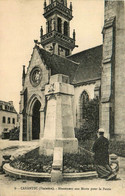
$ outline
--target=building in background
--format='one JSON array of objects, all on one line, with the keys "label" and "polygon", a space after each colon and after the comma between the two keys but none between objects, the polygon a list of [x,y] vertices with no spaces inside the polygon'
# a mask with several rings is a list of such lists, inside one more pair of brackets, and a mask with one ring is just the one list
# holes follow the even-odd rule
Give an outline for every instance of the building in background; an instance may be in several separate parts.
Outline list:
[{"label": "building in background", "polygon": [[[47,101],[45,95],[45,86],[49,83],[51,75],[60,74],[68,75],[70,84],[74,85],[74,99],[72,103],[74,112],[74,127],[81,128],[91,125],[91,130],[99,126],[104,128],[107,133],[107,137],[116,137],[121,139],[125,137],[125,94],[123,88],[125,81],[125,43],[125,1],[119,1],[105,0],[105,18],[103,32],[103,45],[98,46],[72,55],[72,50],[76,47],[75,42],[75,29],[71,38],[70,33],[70,22],[73,18],[72,13],[72,4],[71,2],[68,8],[67,0],[52,0],[48,1],[44,0],[44,16],[46,20],[46,31],[45,35],[41,26],[40,42],[35,39],[35,44],[26,73],[25,66],[23,67],[21,99],[20,104],[20,140],[28,140],[39,139],[43,136],[43,132],[46,116]],[[99,113],[100,119],[95,117],[96,110],[95,103],[99,106]],[[92,123],[96,121],[96,125]]]},{"label": "building in background", "polygon": [[14,128],[14,127],[19,126],[18,117],[17,119],[18,115],[13,105],[13,102],[11,101],[7,102],[3,101],[0,101],[0,138],[1,136],[3,131],[6,132],[10,132],[8,131]]}]

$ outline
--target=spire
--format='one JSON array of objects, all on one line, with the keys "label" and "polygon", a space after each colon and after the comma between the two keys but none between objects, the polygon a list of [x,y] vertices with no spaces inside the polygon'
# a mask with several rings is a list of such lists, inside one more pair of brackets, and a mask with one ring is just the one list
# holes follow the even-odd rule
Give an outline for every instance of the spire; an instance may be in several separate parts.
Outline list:
[{"label": "spire", "polygon": [[46,8],[47,4],[46,5],[46,0],[44,0],[44,8]]},{"label": "spire", "polygon": [[40,42],[43,35],[43,27],[41,25],[40,32]]},{"label": "spire", "polygon": [[73,31],[73,39],[75,42],[76,37],[75,28]]},{"label": "spire", "polygon": [[22,76],[22,86],[24,86],[25,76],[25,65],[23,65],[23,69]]},{"label": "spire", "polygon": [[70,9],[72,12],[72,2],[70,2]]}]

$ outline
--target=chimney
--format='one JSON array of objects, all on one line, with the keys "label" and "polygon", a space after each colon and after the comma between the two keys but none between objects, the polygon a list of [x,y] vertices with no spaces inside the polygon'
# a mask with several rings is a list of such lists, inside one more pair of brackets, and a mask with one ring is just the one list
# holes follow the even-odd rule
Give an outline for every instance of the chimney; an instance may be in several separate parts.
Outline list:
[{"label": "chimney", "polygon": [[12,107],[13,105],[13,101],[9,101],[9,103]]}]

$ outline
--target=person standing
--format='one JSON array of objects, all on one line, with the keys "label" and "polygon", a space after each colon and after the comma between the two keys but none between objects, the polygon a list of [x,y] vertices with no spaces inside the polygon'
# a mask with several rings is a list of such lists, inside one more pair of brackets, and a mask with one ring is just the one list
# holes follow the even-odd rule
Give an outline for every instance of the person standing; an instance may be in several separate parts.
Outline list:
[{"label": "person standing", "polygon": [[105,137],[104,136],[104,132],[105,132],[103,128],[100,128],[98,131],[98,138],[95,142],[93,146],[93,149],[92,149],[94,153],[94,160],[97,173],[99,178],[106,178],[106,180],[111,180],[115,179],[117,174],[116,175],[116,171],[115,173],[110,166],[109,161],[109,151],[108,153],[109,146],[109,142],[107,138]]}]

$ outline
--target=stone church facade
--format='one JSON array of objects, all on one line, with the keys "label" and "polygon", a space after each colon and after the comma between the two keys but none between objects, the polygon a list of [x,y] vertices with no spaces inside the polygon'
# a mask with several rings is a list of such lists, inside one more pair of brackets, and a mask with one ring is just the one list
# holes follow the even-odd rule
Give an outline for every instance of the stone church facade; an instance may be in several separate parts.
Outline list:
[{"label": "stone church facade", "polygon": [[[125,125],[124,121],[125,117],[125,103],[124,99],[125,95],[122,85],[125,79],[124,73],[125,57],[125,34],[125,6],[124,1],[113,1],[109,0],[105,1],[105,18],[103,32],[103,45],[98,46],[72,55],[72,50],[76,47],[75,42],[75,29],[71,38],[70,36],[70,22],[72,19],[72,2],[68,8],[67,4],[67,0],[51,0],[47,3],[46,0],[44,2],[44,16],[46,20],[46,31],[45,35],[41,26],[40,42],[35,39],[35,43],[27,71],[25,71],[25,66],[23,66],[22,83],[22,89],[20,93],[20,140],[28,140],[28,141],[42,138],[44,134],[44,129],[46,117],[47,99],[45,95],[45,87],[50,81],[51,76],[60,73],[63,79],[63,75],[69,76],[69,83],[74,86],[74,97],[72,101],[72,105],[74,113],[74,127],[81,128],[84,121],[83,113],[85,100],[91,100],[95,98],[99,100],[100,107],[99,112],[100,119],[99,120],[99,126],[105,128],[108,137],[116,137],[122,139],[125,135]],[[65,76],[63,80],[67,80]],[[66,83],[68,81],[62,81]]]}]

